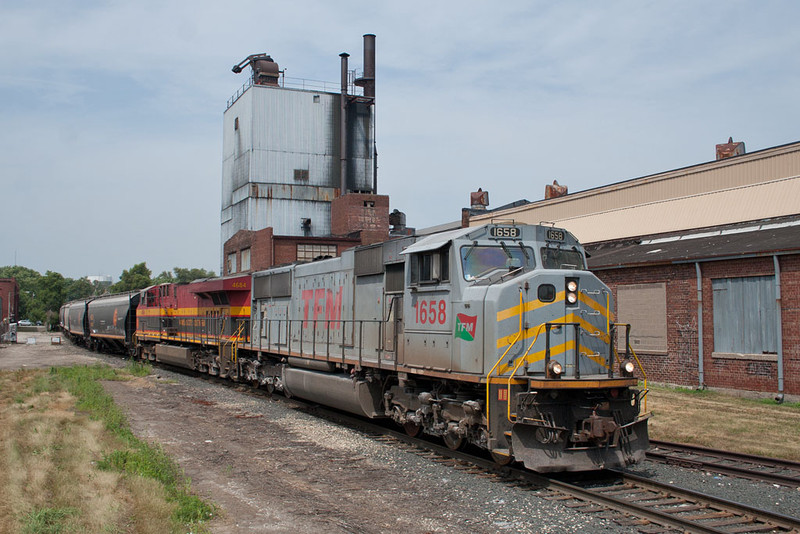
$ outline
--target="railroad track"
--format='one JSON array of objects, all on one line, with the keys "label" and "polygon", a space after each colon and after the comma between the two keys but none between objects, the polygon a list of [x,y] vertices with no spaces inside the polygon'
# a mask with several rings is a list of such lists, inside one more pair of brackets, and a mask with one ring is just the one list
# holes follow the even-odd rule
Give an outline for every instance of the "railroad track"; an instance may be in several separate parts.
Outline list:
[{"label": "railroad track", "polygon": [[[286,402],[311,414],[359,431],[374,440],[391,444],[435,462],[482,477],[492,478],[498,482],[537,492],[539,497],[558,502],[571,509],[613,521],[621,525],[638,527],[640,532],[651,534],[671,532],[728,534],[753,532],[800,533],[800,519],[767,511],[693,491],[655,482],[618,471],[607,470],[587,481],[572,483],[511,466],[500,467],[492,460],[460,450],[453,450],[423,438],[412,437],[404,433],[368,420],[334,410],[295,397],[287,398],[280,396],[275,398]],[[264,390],[198,373],[181,370],[183,374],[193,375],[261,397],[272,396]]]},{"label": "railroad track", "polygon": [[580,483],[572,483],[513,467],[500,467],[491,460],[462,451],[455,451],[422,438],[413,438],[399,431],[319,406],[306,405],[308,410],[319,416],[361,431],[376,440],[397,445],[426,458],[479,476],[492,477],[501,482],[532,490],[547,490],[540,497],[561,502],[566,507],[586,513],[592,513],[626,526],[638,526],[640,532],[650,533],[679,532],[706,533],[787,532],[800,533],[800,519],[759,509],[694,491],[659,483],[616,470],[601,471],[600,477]]},{"label": "railroad track", "polygon": [[692,445],[650,440],[651,448],[647,453],[648,460],[684,467],[707,470],[712,472],[796,488],[800,487],[800,463],[791,461],[725,451],[716,450]]}]

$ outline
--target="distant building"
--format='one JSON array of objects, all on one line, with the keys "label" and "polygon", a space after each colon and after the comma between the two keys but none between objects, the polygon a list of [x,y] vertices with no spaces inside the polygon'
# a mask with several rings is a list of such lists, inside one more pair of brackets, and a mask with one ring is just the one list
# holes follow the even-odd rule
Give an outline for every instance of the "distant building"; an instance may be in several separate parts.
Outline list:
[{"label": "distant building", "polygon": [[348,54],[340,54],[342,78],[337,92],[329,91],[325,84],[317,82],[288,83],[276,62],[265,54],[252,55],[233,68],[236,73],[250,66],[252,76],[245,85],[230,101],[224,115],[221,232],[223,275],[260,270],[280,263],[309,260],[321,256],[337,256],[345,248],[388,239],[389,199],[377,193],[375,134],[375,35],[364,35],[364,74],[358,78],[348,68]]}]

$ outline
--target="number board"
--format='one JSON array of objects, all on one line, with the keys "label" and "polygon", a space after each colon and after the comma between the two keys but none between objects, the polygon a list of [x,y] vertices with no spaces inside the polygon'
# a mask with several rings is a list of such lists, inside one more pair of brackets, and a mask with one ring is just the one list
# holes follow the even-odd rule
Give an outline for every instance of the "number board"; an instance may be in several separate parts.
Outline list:
[{"label": "number board", "polygon": [[500,226],[490,227],[490,236],[494,238],[517,239],[521,239],[521,232],[520,228],[516,227]]},{"label": "number board", "polygon": [[562,230],[552,229],[548,229],[546,235],[546,240],[565,241],[565,232]]}]

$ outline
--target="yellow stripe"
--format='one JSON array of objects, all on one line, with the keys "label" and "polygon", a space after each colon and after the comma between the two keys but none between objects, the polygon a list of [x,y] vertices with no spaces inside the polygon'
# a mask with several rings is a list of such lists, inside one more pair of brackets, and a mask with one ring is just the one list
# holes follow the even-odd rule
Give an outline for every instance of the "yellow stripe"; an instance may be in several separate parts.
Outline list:
[{"label": "yellow stripe", "polygon": [[584,293],[579,293],[579,300],[583,302],[590,307],[596,311],[600,312],[602,316],[606,319],[610,319],[612,323],[614,319],[614,316],[610,309],[608,310],[608,314],[604,303],[599,303]]},{"label": "yellow stripe", "polygon": [[[552,358],[570,351],[574,350],[575,343],[573,339],[566,343],[551,347],[550,354]],[[608,368],[605,358],[600,355],[594,355],[585,345],[580,345],[579,348],[581,353],[585,355],[593,361],[606,368]],[[543,349],[537,352],[528,354],[525,359],[528,364],[544,360],[546,351],[547,350]],[[498,375],[501,376],[511,370],[515,366],[504,363],[498,367]]]},{"label": "yellow stripe", "polygon": [[[603,317],[609,319],[613,322],[614,318],[612,313],[607,313],[605,305],[596,301],[583,292],[579,292],[579,300],[594,310],[600,312]],[[544,303],[538,300],[526,302],[522,307],[524,312],[533,311],[552,304],[563,302],[565,297],[565,290],[557,293],[554,302]],[[497,321],[500,321],[518,316],[520,313],[520,305],[516,305],[512,307],[497,312]]]},{"label": "yellow stripe", "polygon": [[183,308],[149,308],[145,309],[137,308],[137,316],[150,316],[173,317],[206,317],[205,312],[207,311],[230,310],[230,316],[251,316],[251,306],[244,306],[240,307],[205,307]]},{"label": "yellow stripe", "polygon": [[[497,321],[501,321],[513,317],[519,316],[520,312],[520,305],[517,305],[501,311],[497,313]],[[522,307],[524,312],[533,311],[551,304],[554,302],[544,303],[538,300],[534,300],[524,303]],[[556,295],[555,302],[562,302],[564,298],[564,292],[562,291]]]}]

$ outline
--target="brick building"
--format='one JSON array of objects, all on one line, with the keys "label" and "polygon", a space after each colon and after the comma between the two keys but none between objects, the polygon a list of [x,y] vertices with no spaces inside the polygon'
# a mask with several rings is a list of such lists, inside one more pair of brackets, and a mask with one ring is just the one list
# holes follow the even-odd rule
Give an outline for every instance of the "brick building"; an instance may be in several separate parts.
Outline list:
[{"label": "brick building", "polygon": [[17,322],[19,319],[18,315],[19,297],[19,287],[15,278],[0,278],[0,323],[9,322]]},{"label": "brick building", "polygon": [[469,225],[480,225],[495,216],[533,224],[547,220],[574,233],[587,248],[590,268],[613,289],[617,307],[617,321],[633,325],[631,342],[652,380],[694,387],[709,387],[751,391],[767,394],[800,396],[800,202],[800,142],[745,154],[744,144],[730,141],[716,146],[717,160],[497,211],[469,216]]},{"label": "brick building", "polygon": [[632,324],[631,345],[644,359],[648,377],[656,381],[676,384],[800,395],[800,232],[800,215],[750,223],[743,223],[655,237],[611,241],[588,245],[590,268],[612,288],[620,320]]}]

